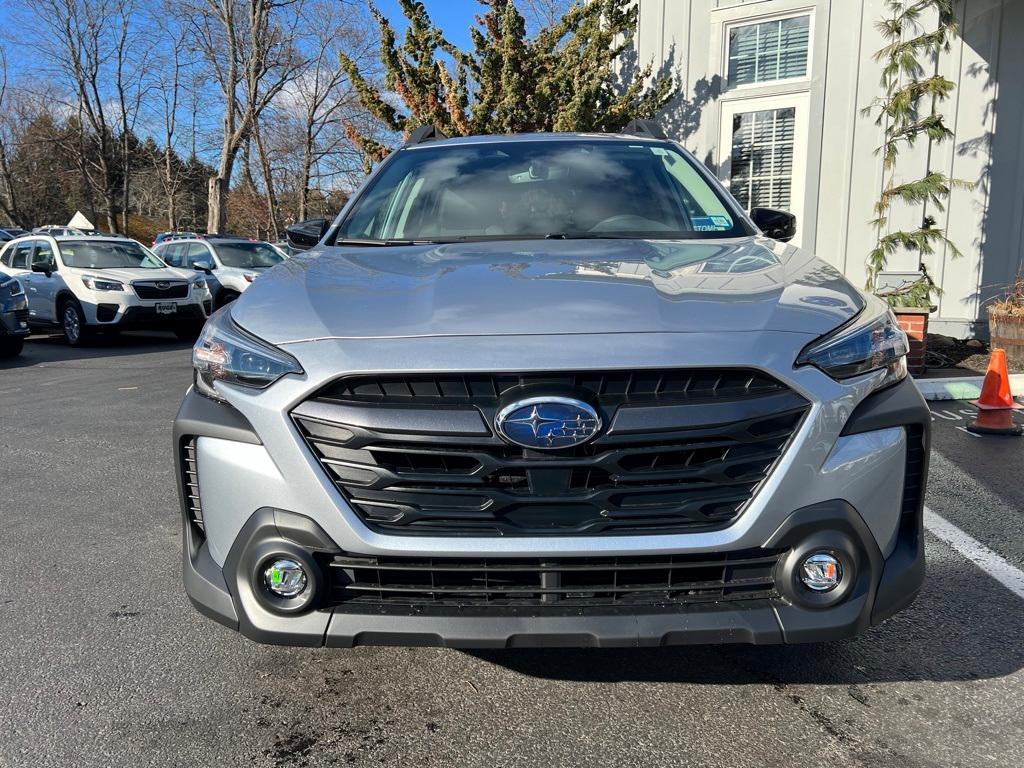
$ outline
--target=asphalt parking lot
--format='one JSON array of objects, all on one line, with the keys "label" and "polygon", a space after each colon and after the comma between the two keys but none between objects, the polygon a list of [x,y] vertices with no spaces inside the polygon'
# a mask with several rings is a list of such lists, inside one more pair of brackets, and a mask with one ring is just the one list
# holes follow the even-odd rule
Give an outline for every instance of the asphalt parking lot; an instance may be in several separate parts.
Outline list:
[{"label": "asphalt parking lot", "polygon": [[[971,408],[965,403],[938,403],[928,507],[982,549],[966,550],[928,534],[928,583],[913,607],[853,641],[801,647],[721,647],[631,651],[566,650],[471,653],[439,649],[307,650],[257,646],[192,610],[180,586],[180,530],[173,483],[170,424],[190,377],[188,346],[172,338],[129,336],[73,351],[56,339],[31,339],[21,359],[0,364],[0,506],[3,524],[0,611],[0,766],[311,766],[344,765],[462,766],[791,766],[795,765],[938,766],[1024,765],[1024,591],[1013,580],[1024,564],[1024,439],[971,436],[962,430]],[[1000,582],[965,555],[985,564],[1001,563]]]}]

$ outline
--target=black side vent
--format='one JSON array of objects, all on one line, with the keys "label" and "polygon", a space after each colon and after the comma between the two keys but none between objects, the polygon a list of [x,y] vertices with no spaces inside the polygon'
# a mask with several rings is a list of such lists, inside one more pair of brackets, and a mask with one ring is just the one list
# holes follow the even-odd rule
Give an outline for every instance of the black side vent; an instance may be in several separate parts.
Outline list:
[{"label": "black side vent", "polygon": [[200,532],[205,532],[204,520],[199,488],[196,439],[194,437],[183,440],[181,445],[182,455],[181,465],[182,469],[184,493],[190,521]]},{"label": "black side vent", "polygon": [[915,516],[920,513],[923,503],[924,486],[926,466],[926,460],[923,435],[923,428],[919,425],[906,425],[907,446],[906,465],[901,511],[904,516]]}]

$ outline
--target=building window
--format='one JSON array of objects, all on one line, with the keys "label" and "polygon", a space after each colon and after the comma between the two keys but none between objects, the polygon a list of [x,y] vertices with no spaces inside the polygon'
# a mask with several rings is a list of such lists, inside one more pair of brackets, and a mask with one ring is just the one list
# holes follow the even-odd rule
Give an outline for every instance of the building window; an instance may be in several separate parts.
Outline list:
[{"label": "building window", "polygon": [[728,34],[728,87],[746,86],[807,77],[811,22],[809,14],[729,27]]},{"label": "building window", "polygon": [[792,107],[735,113],[732,117],[730,190],[740,204],[747,210],[757,207],[764,207],[791,210],[794,169],[794,154],[796,119],[796,109]]}]

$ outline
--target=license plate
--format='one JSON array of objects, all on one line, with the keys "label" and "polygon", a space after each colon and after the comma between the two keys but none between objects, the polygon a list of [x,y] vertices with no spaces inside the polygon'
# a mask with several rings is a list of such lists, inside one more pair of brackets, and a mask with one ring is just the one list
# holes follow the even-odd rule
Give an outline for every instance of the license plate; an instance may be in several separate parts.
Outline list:
[{"label": "license plate", "polygon": [[177,305],[173,303],[157,303],[155,306],[156,312],[159,314],[172,314],[177,312]]}]

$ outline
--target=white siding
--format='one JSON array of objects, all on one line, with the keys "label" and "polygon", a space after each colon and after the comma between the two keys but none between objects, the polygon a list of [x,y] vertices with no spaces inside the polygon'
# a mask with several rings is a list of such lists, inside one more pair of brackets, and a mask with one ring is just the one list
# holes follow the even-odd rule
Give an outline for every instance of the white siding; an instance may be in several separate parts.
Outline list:
[{"label": "white siding", "polygon": [[[681,80],[683,96],[664,114],[664,126],[711,168],[718,172],[731,147],[721,145],[721,120],[725,102],[805,92],[810,98],[802,211],[797,211],[802,242],[862,286],[865,276],[864,262],[877,237],[869,223],[882,183],[881,163],[875,153],[883,131],[861,111],[880,95],[880,70],[872,55],[883,43],[874,24],[885,14],[885,0],[640,0],[638,50],[640,62],[666,66]],[[1024,69],[1024,3],[1017,0],[961,0],[961,35],[940,58],[939,71],[958,82],[958,90],[942,108],[955,139],[929,149],[924,141],[902,153],[898,173],[903,178],[919,177],[929,166],[977,184],[972,190],[955,190],[945,212],[927,208],[965,256],[957,260],[945,249],[928,259],[929,270],[945,289],[932,323],[937,330],[958,335],[970,334],[985,317],[983,304],[1016,275],[1024,256],[1024,89],[1019,78]],[[746,91],[726,90],[725,30],[729,22],[806,9],[814,13],[810,79],[802,83],[782,83]],[[892,226],[914,227],[926,211],[919,206],[894,209]],[[891,269],[914,268],[915,256],[899,254],[889,261]]]}]

